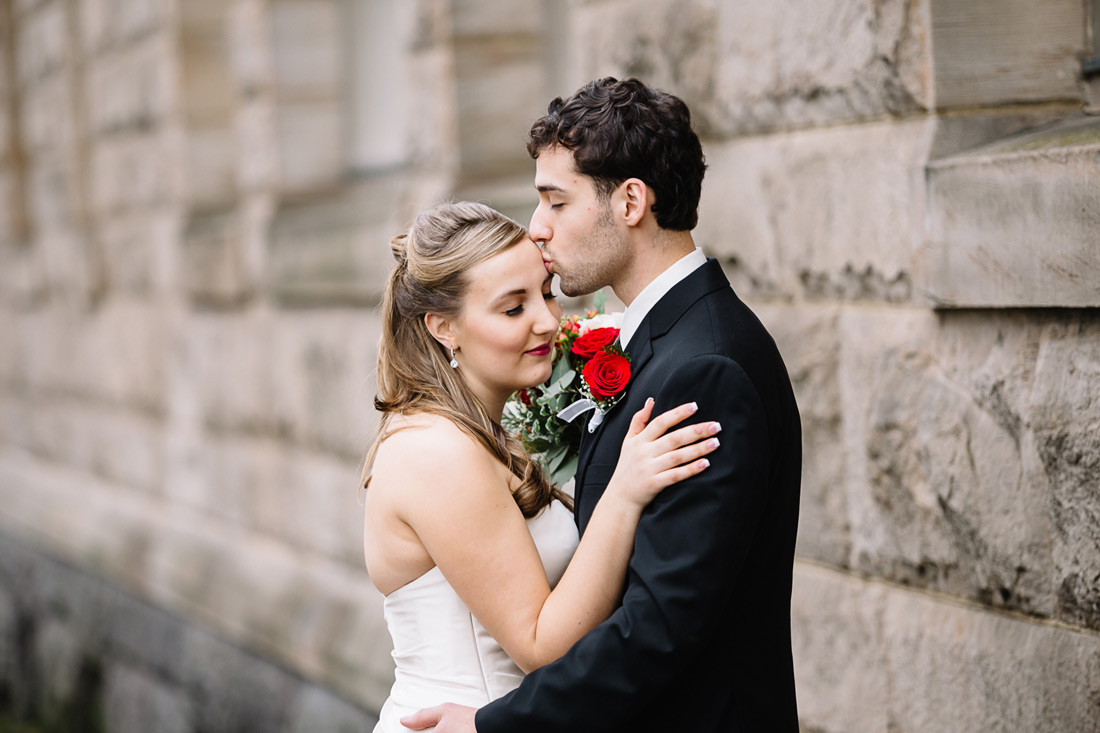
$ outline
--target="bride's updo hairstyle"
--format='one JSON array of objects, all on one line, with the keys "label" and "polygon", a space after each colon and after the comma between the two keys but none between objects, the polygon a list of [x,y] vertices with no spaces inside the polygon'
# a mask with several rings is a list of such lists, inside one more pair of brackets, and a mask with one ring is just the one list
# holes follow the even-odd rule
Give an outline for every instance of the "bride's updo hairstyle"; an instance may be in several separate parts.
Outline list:
[{"label": "bride's updo hairstyle", "polygon": [[525,518],[533,517],[555,497],[571,507],[569,498],[552,485],[518,440],[506,433],[470,390],[460,369],[451,369],[449,351],[430,334],[424,318],[430,312],[452,320],[462,312],[470,268],[516,245],[529,242],[525,228],[488,206],[472,202],[446,203],[419,214],[407,232],[391,240],[391,250],[397,264],[391,274],[382,302],[382,334],[379,345],[377,374],[378,392],[374,403],[381,416],[378,435],[366,458],[362,487],[369,487],[371,467],[380,444],[395,431],[389,426],[394,415],[426,413],[442,415],[480,443],[521,481],[513,495]]}]

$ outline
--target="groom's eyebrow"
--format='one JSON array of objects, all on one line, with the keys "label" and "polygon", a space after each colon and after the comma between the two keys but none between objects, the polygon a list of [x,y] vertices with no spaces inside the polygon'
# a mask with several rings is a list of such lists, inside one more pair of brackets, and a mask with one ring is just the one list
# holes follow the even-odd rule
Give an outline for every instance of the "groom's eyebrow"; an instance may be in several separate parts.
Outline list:
[{"label": "groom's eyebrow", "polygon": [[540,184],[535,186],[537,191],[541,193],[554,192],[564,192],[564,189],[559,186],[552,184]]}]

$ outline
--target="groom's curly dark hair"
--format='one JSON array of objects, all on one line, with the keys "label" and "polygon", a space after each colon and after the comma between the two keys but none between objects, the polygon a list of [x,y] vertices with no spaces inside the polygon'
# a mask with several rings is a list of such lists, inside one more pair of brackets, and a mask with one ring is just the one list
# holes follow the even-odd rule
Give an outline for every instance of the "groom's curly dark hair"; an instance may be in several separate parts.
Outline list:
[{"label": "groom's curly dark hair", "polygon": [[576,170],[592,179],[599,197],[604,200],[627,178],[639,178],[655,191],[656,201],[652,208],[659,226],[665,229],[687,231],[696,227],[702,180],[706,167],[700,141],[692,128],[689,108],[678,97],[650,88],[636,78],[623,80],[608,77],[588,83],[567,99],[556,98],[549,104],[547,114],[532,125],[526,148],[533,159],[542,152],[559,145],[572,151]]}]

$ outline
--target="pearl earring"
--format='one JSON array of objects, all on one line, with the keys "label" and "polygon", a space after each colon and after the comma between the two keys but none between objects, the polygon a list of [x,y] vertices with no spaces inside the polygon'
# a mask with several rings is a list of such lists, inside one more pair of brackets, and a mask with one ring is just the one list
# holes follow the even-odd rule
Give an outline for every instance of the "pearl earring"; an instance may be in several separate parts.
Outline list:
[{"label": "pearl earring", "polygon": [[454,352],[453,346],[450,350],[451,355],[451,359],[448,365],[453,369],[457,369],[459,365],[455,355],[455,350]]}]

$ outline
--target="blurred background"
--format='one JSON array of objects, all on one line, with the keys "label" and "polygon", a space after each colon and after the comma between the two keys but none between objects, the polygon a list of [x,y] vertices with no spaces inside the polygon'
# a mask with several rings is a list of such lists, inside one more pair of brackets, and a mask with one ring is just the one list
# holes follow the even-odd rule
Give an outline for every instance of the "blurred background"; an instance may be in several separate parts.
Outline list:
[{"label": "blurred background", "polygon": [[800,713],[805,731],[1100,731],[1100,116],[1100,1],[1079,0],[0,0],[0,729],[70,731],[368,731],[392,680],[380,596],[363,570],[358,474],[372,432],[377,303],[391,260],[387,242],[420,210],[448,198],[483,200],[526,223],[536,201],[523,137],[550,100],[599,75],[637,76],[690,105],[709,163],[696,239],[777,337],[802,407],[806,453],[792,611]]}]

